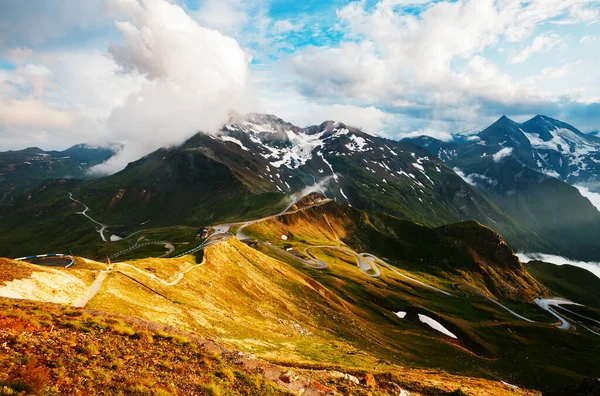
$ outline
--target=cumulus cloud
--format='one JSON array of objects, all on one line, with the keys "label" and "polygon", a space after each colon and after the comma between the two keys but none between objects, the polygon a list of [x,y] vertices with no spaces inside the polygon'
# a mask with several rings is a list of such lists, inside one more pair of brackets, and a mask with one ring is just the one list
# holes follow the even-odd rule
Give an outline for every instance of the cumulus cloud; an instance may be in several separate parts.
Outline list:
[{"label": "cumulus cloud", "polygon": [[124,99],[123,103],[112,110],[106,122],[107,134],[114,140],[124,144],[123,150],[105,163],[93,168],[94,172],[109,173],[120,170],[128,163],[160,147],[177,144],[198,131],[213,133],[227,120],[228,113],[244,96],[248,75],[248,58],[235,40],[216,31],[202,27],[181,8],[164,0],[146,0],[141,4],[133,0],[112,0],[130,19],[116,22],[117,29],[123,34],[123,44],[112,44],[109,49],[113,59],[130,78],[143,78],[140,88]]},{"label": "cumulus cloud", "polygon": [[514,148],[510,147],[505,147],[500,150],[492,156],[493,160],[497,163],[501,161],[502,159],[511,155]]},{"label": "cumulus cloud", "polygon": [[390,89],[400,89],[395,80],[391,80],[384,61],[375,54],[373,44],[367,41],[360,43],[343,43],[338,47],[309,47],[298,52],[288,62],[289,66],[301,77],[300,90],[308,96],[335,96],[341,94],[357,99],[370,100],[375,101],[380,95],[384,95]]},{"label": "cumulus cloud", "polygon": [[[542,85],[532,85],[533,80],[518,80],[503,70],[487,56],[487,50],[502,44],[522,43],[531,38],[536,28],[551,21],[561,21],[572,17],[578,6],[589,1],[571,0],[535,0],[526,2],[512,1],[477,0],[429,2],[420,6],[421,12],[408,11],[402,4],[417,3],[410,1],[382,0],[373,4],[362,1],[352,2],[336,11],[345,39],[338,44],[303,48],[291,56],[287,63],[298,78],[296,85],[302,94],[316,101],[339,101],[339,97],[347,98],[349,102],[386,108],[386,111],[426,119],[456,121],[456,104],[478,109],[470,114],[463,114],[459,121],[466,124],[474,123],[476,117],[480,122],[489,114],[534,112],[538,109],[554,109],[564,97],[559,97]],[[515,63],[523,62],[535,53],[564,47],[564,43],[558,35],[551,33],[542,33],[510,59]],[[548,66],[547,78],[562,73]]]},{"label": "cumulus cloud", "polygon": [[521,63],[525,61],[534,54],[540,52],[546,52],[556,48],[565,47],[565,43],[560,36],[554,33],[549,33],[551,34],[537,36],[533,41],[532,44],[524,48],[510,60],[510,63],[513,64]]},{"label": "cumulus cloud", "polygon": [[222,33],[234,36],[238,34],[250,19],[247,10],[247,2],[240,0],[205,0],[198,10],[190,13],[202,26],[214,29]]},{"label": "cumulus cloud", "polygon": [[[93,13],[109,11],[101,17],[114,16],[113,29],[123,37],[107,49],[41,50],[21,46],[5,51],[5,57],[15,66],[14,70],[0,68],[0,145],[5,148],[18,148],[33,144],[55,149],[82,142],[98,145],[122,143],[124,148],[115,158],[95,168],[95,172],[108,173],[120,170],[128,163],[160,147],[177,144],[198,131],[213,133],[227,120],[228,113],[245,97],[250,59],[235,40],[216,31],[203,27],[180,7],[167,0],[102,0],[103,5],[95,4]],[[57,4],[58,10],[67,3],[60,0]],[[62,36],[70,27],[60,26]],[[49,15],[48,20],[57,22]]]},{"label": "cumulus cloud", "polygon": [[574,260],[559,256],[547,254],[539,253],[516,253],[516,256],[523,262],[528,262],[534,260],[544,261],[544,262],[557,265],[571,265],[588,270],[595,275],[600,278],[600,263],[596,262],[585,262]]},{"label": "cumulus cloud", "polygon": [[401,134],[401,138],[411,138],[415,137],[426,136],[434,138],[443,141],[447,142],[453,140],[453,135],[446,131],[432,128],[425,128],[418,130]]}]

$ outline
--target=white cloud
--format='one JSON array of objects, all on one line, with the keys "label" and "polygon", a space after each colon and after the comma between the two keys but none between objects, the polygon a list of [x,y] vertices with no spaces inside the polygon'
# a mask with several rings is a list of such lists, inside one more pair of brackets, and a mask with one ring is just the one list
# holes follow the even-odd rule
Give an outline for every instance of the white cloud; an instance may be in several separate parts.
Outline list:
[{"label": "white cloud", "polygon": [[520,42],[531,36],[535,28],[548,22],[557,23],[567,20],[572,20],[573,13],[577,13],[576,9],[584,4],[591,3],[596,0],[533,0],[528,2],[514,1],[509,1],[503,2],[507,9],[513,10],[512,21],[509,22],[505,35],[508,41],[515,42]]},{"label": "white cloud", "polygon": [[559,256],[547,254],[539,253],[516,253],[516,256],[523,262],[528,262],[534,260],[538,260],[543,261],[547,263],[558,265],[564,265],[566,264],[571,265],[588,270],[593,274],[600,278],[600,263],[596,262],[585,262],[574,260]]},{"label": "white cloud", "polygon": [[591,203],[595,206],[598,211],[600,211],[600,194],[590,191],[587,187],[578,185],[574,185],[579,191],[581,195],[590,200]]},{"label": "white cloud", "polygon": [[546,80],[563,78],[569,75],[572,71],[574,67],[582,63],[580,60],[575,62],[569,63],[563,65],[559,67],[546,67],[542,69],[538,75],[528,77],[522,81],[525,84],[531,84],[536,83],[541,81],[545,82]]},{"label": "white cloud", "polygon": [[510,64],[516,64],[521,63],[525,61],[534,54],[540,52],[546,52],[556,48],[565,47],[565,43],[560,36],[554,33],[549,34],[536,36],[532,43],[532,44],[524,48],[510,60]]},{"label": "white cloud", "polygon": [[304,27],[304,23],[299,23],[295,24],[293,23],[289,20],[278,20],[273,24],[273,28],[272,29],[274,34],[285,34],[291,32],[300,30]]},{"label": "white cloud", "polygon": [[582,4],[576,4],[570,9],[569,14],[569,18],[553,21],[551,23],[562,25],[570,25],[585,22],[589,23],[594,21],[598,19],[599,14],[599,10],[595,8],[587,7]]},{"label": "white cloud", "polygon": [[224,34],[235,36],[239,33],[250,19],[247,10],[247,2],[240,0],[205,0],[197,11],[191,12],[191,15],[203,26],[214,29]]},{"label": "white cloud", "polygon": [[513,150],[513,148],[509,147],[505,147],[500,150],[492,156],[494,161],[494,162],[499,162],[504,158],[511,155]]},{"label": "white cloud", "polygon": [[431,128],[424,128],[419,130],[418,130],[407,133],[400,134],[400,138],[411,138],[423,136],[428,136],[445,142],[453,140],[453,135],[448,132],[443,130],[439,130]]},{"label": "white cloud", "polygon": [[581,43],[595,43],[599,41],[599,37],[598,36],[590,35],[585,35],[581,37],[580,42]]},{"label": "white cloud", "polygon": [[467,183],[473,186],[486,188],[487,187],[493,186],[498,183],[487,176],[475,173],[468,174],[468,175],[458,168],[454,167],[453,171]]},{"label": "white cloud", "polygon": [[[340,97],[353,104],[370,105],[420,117],[424,119],[455,121],[465,124],[483,123],[482,112],[493,108],[497,112],[508,112],[512,109],[552,108],[564,97],[552,87],[531,83],[535,81],[525,76],[517,78],[492,61],[493,51],[501,43],[523,42],[531,37],[537,27],[550,22],[570,18],[577,4],[587,3],[587,0],[550,0],[514,1],[474,0],[429,2],[421,7],[422,11],[416,14],[398,6],[409,2],[381,0],[372,6],[363,1],[352,2],[337,11],[345,38],[340,44],[303,48],[290,57],[287,64],[297,77],[295,84],[303,95],[316,101],[340,103]],[[564,47],[564,41],[555,33],[543,33],[534,38],[531,43],[511,59],[515,63],[522,62],[537,52]],[[549,64],[543,72],[543,78],[558,78],[568,73],[569,67],[555,67]],[[474,110],[458,115],[456,103]]]},{"label": "white cloud", "polygon": [[327,120],[332,120],[339,121],[350,126],[357,128],[374,135],[378,135],[382,134],[386,122],[387,114],[374,106],[364,107],[349,105],[336,104],[330,105],[315,105],[310,106],[309,112],[312,125]]},{"label": "white cloud", "polygon": [[297,125],[307,126],[312,125],[317,125],[327,120],[338,121],[361,130],[372,135],[383,135],[389,121],[389,116],[384,112],[377,108],[372,106],[366,107],[361,107],[353,105],[334,104],[330,105],[322,105],[311,103],[306,106],[296,110],[282,110],[286,115],[287,120]]},{"label": "white cloud", "polygon": [[89,142],[94,144],[123,143],[125,148],[115,157],[94,169],[98,172],[112,172],[120,170],[129,162],[163,146],[177,144],[198,131],[215,132],[246,94],[249,58],[235,40],[216,31],[202,27],[180,7],[165,0],[110,0],[106,3],[111,13],[120,17],[115,26],[123,37],[122,43],[110,45],[109,54],[94,50],[58,51],[34,51],[28,48],[17,48],[7,53],[18,67],[14,71],[0,70],[0,146],[13,148],[26,142],[50,148],[59,148],[76,143]]},{"label": "white cloud", "polygon": [[30,99],[18,100],[0,101],[0,123],[8,126],[12,126],[32,128],[54,128],[65,129],[74,125],[74,118],[70,113],[57,109],[49,108],[41,101],[29,98]]},{"label": "white cloud", "polygon": [[249,60],[236,41],[213,30],[203,28],[179,7],[162,0],[145,0],[143,5],[130,0],[122,10],[129,13],[130,20],[117,22],[116,26],[124,35],[124,43],[120,45],[112,44],[109,50],[117,64],[134,79],[141,75],[146,78],[139,90],[129,95],[120,106],[115,107],[108,118],[106,127],[111,138],[124,144],[123,150],[107,162],[94,168],[98,172],[112,172],[122,169],[127,163],[163,146],[180,143],[186,138],[199,131],[214,132],[226,121],[228,113],[244,95],[247,81]]},{"label": "white cloud", "polygon": [[374,48],[371,42],[363,42],[359,44],[353,43],[342,43],[339,48],[319,47],[309,47],[298,52],[290,60],[290,65],[297,74],[303,78],[305,85],[300,87],[310,96],[315,95],[335,96],[341,94],[350,96],[355,99],[374,100],[391,89],[400,89],[398,82],[391,79],[385,62],[374,54]]}]

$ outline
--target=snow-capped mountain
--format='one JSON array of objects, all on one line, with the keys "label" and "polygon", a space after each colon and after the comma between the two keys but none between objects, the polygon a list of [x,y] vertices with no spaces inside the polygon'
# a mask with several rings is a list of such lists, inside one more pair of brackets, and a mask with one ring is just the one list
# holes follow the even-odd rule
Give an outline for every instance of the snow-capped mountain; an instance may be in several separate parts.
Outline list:
[{"label": "snow-capped mountain", "polygon": [[62,151],[45,151],[36,147],[31,147],[23,150],[0,152],[0,203],[10,193],[23,190],[31,187],[43,180],[51,178],[84,178],[88,169],[107,160],[115,153],[112,149],[79,144]]},{"label": "snow-capped mountain", "polygon": [[543,116],[539,115],[534,118],[522,124],[521,129],[529,141],[535,154],[535,164],[537,169],[545,173],[563,179],[571,184],[592,183],[597,183],[600,172],[600,139],[594,135],[585,134],[568,124]]},{"label": "snow-capped mountain", "polygon": [[[474,219],[499,231],[508,240],[515,243],[534,244],[522,235],[524,231],[478,191],[437,158],[418,146],[370,135],[343,123],[330,121],[304,128],[295,126],[271,115],[251,114],[245,117],[235,116],[216,134],[198,133],[178,147],[160,149],[130,164],[120,173],[94,180],[64,183],[50,182],[40,190],[31,192],[31,198],[56,196],[60,199],[68,198],[65,188],[85,201],[105,223],[123,224],[123,234],[127,229],[149,221],[154,226],[211,224],[226,221],[241,220],[271,213],[291,195],[311,188],[350,206],[375,212],[386,212],[402,218],[433,226]],[[9,217],[30,198],[26,197],[22,201],[16,200],[6,212]],[[52,206],[33,213],[61,213]],[[22,212],[21,218],[29,216]]]},{"label": "snow-capped mountain", "polygon": [[[435,183],[432,177],[442,172],[439,161],[416,148],[410,149],[401,145],[397,142],[369,135],[339,122],[327,121],[317,126],[299,128],[273,116],[251,114],[239,121],[231,120],[218,135],[207,137],[215,141],[222,141],[227,148],[243,151],[242,157],[247,158],[242,169],[241,164],[229,163],[247,177],[256,179],[257,185],[283,192],[294,192],[328,177],[332,180],[329,187],[331,194],[348,203],[352,204],[344,190],[349,178],[348,168],[351,164],[369,177],[378,180],[373,186],[383,192],[399,184],[411,189],[415,199],[423,201],[426,197],[426,190],[434,190]],[[186,143],[184,147],[199,144],[193,140]],[[207,135],[197,135],[197,139],[206,140]],[[225,155],[221,153],[219,158],[223,159]]]},{"label": "snow-capped mountain", "polygon": [[[573,188],[559,180],[533,169],[544,153],[534,148],[530,140],[555,141],[555,129],[537,133],[504,117],[493,125],[461,143],[454,142],[444,143],[428,137],[422,148],[409,141],[400,142],[370,135],[343,123],[330,121],[304,128],[295,126],[272,115],[251,114],[247,116],[233,116],[218,134],[198,133],[179,146],[160,149],[130,164],[117,174],[92,180],[59,180],[49,181],[21,196],[13,197],[0,214],[1,220],[19,227],[23,219],[53,216],[57,227],[73,227],[68,214],[72,210],[67,191],[84,200],[106,224],[119,224],[119,232],[126,234],[141,224],[150,224],[154,227],[181,225],[197,226],[264,216],[287,204],[284,198],[308,190],[318,191],[344,204],[374,212],[383,212],[430,226],[434,226],[474,219],[497,231],[516,249],[562,254],[579,252],[570,256],[586,259],[595,255],[595,243],[590,242],[600,231],[600,213]],[[447,164],[435,157],[441,153]],[[571,150],[562,154],[575,155]]]},{"label": "snow-capped mountain", "polygon": [[473,161],[475,157],[512,156],[525,165],[544,174],[555,177],[574,185],[584,184],[600,191],[600,139],[592,133],[586,134],[566,123],[541,115],[539,115],[521,124],[515,122],[504,116],[469,140],[460,139],[452,142],[443,142],[425,136],[411,140],[434,153],[443,161],[452,161],[456,159]]},{"label": "snow-capped mountain", "polygon": [[592,188],[600,176],[600,152],[600,139],[584,134],[568,124],[543,116],[538,116],[522,124],[517,123],[504,116],[476,135],[476,139],[465,142],[444,142],[428,137],[415,138],[410,140],[442,159],[468,182],[482,191],[508,214],[554,244],[568,250],[570,256],[597,257],[600,253],[600,246],[596,247],[595,239],[600,230],[600,212],[570,184],[585,184]]}]

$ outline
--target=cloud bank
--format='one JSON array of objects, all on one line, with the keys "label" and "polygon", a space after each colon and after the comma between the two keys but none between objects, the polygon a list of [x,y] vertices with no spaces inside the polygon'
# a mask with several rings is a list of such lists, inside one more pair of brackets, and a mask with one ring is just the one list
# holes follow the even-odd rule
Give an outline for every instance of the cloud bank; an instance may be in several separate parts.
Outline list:
[{"label": "cloud bank", "polygon": [[100,173],[112,173],[121,169],[128,163],[158,148],[179,143],[199,131],[210,133],[216,132],[227,119],[229,111],[241,101],[245,92],[249,71],[248,66],[249,60],[237,41],[218,32],[201,26],[181,8],[164,0],[144,0],[143,4],[130,0],[112,0],[114,5],[129,19],[116,22],[116,26],[123,36],[123,44],[112,44],[109,48],[110,54],[123,73],[134,78],[142,77],[139,89],[129,95],[120,106],[114,107],[106,122],[107,134],[111,140],[123,143],[124,147],[116,156],[91,170]]},{"label": "cloud bank", "polygon": [[563,257],[554,255],[538,253],[516,253],[516,255],[522,262],[526,262],[534,260],[538,260],[549,263],[559,265],[564,265],[566,264],[571,265],[588,270],[598,277],[600,278],[600,263],[596,262],[584,262],[573,260]]}]

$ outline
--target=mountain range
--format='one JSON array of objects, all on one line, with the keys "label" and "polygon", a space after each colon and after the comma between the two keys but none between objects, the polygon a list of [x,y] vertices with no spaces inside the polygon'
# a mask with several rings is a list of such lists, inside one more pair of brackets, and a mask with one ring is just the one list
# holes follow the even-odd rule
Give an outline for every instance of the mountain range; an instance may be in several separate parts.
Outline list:
[{"label": "mountain range", "polygon": [[[594,346],[600,331],[598,279],[585,269],[537,262],[522,263],[513,251],[561,254],[574,258],[598,260],[600,212],[569,183],[536,166],[543,154],[530,143],[533,135],[551,142],[558,133],[543,122],[544,130],[502,118],[484,130],[444,142],[426,137],[397,141],[370,135],[338,121],[300,128],[269,114],[233,115],[217,134],[198,133],[178,146],[158,149],[113,175],[92,177],[84,166],[112,156],[106,149],[78,146],[96,160],[51,161],[52,177],[15,173],[0,205],[0,256],[17,257],[60,252],[68,256],[30,257],[15,260],[0,258],[0,392],[92,393],[97,389],[130,394],[297,394],[534,395],[593,390],[599,365]],[[38,149],[13,157],[11,169],[26,169],[31,156],[45,157]],[[568,153],[560,151],[563,160],[581,148],[573,138]]]},{"label": "mountain range", "polygon": [[[19,241],[28,240],[18,230],[41,220],[55,227],[36,227],[37,239],[55,249],[67,243],[73,247],[78,237],[86,237],[91,233],[79,228],[83,219],[73,216],[74,202],[69,199],[68,192],[91,208],[91,212],[102,223],[109,225],[108,231],[122,236],[142,228],[182,225],[194,226],[241,220],[266,214],[265,210],[285,206],[285,196],[308,188],[323,192],[340,202],[363,209],[390,213],[399,217],[432,226],[473,219],[497,228],[511,241],[529,241],[517,225],[475,188],[466,183],[440,160],[415,145],[372,136],[341,123],[329,122],[306,128],[296,127],[274,116],[252,114],[240,120],[232,120],[216,135],[198,133],[179,146],[160,149],[129,165],[122,171],[110,176],[87,180],[51,179],[22,194],[13,194],[1,213],[3,227],[13,229],[13,234],[3,234],[3,255],[17,255],[32,247]],[[64,237],[57,238],[52,228],[64,230]],[[87,250],[93,248],[87,243],[83,243]]]},{"label": "mountain range", "polygon": [[425,145],[441,159],[447,162],[468,157],[474,159],[489,156],[499,158],[499,150],[504,149],[503,153],[508,153],[524,165],[539,172],[559,179],[573,185],[587,185],[592,190],[598,190],[598,182],[600,178],[600,140],[594,132],[586,134],[566,123],[542,115],[538,115],[523,123],[518,123],[504,116],[487,128],[475,134],[457,139],[457,141],[445,142],[432,138],[426,137],[411,139],[421,145]]},{"label": "mountain range", "polygon": [[46,179],[67,178],[85,178],[90,168],[103,162],[115,154],[115,150],[107,148],[89,146],[85,144],[79,144],[62,151],[45,151],[36,147],[32,147],[22,150],[16,151],[0,152],[0,204],[10,193],[23,191]]},{"label": "mountain range", "polygon": [[456,141],[445,142],[429,137],[413,138],[409,140],[441,158],[470,184],[475,186],[512,218],[517,219],[533,233],[541,238],[551,242],[552,247],[545,247],[558,254],[585,260],[597,260],[600,252],[595,236],[600,230],[600,213],[587,198],[583,197],[572,184],[581,184],[593,190],[598,177],[597,165],[600,145],[600,140],[594,136],[584,134],[568,124],[540,115],[520,125],[504,116],[487,128],[469,138]]},{"label": "mountain range", "polygon": [[[147,227],[201,226],[262,216],[267,208],[284,208],[286,196],[305,189],[319,191],[342,203],[372,212],[382,212],[429,226],[438,226],[464,220],[475,220],[499,232],[514,250],[557,254],[585,260],[600,260],[600,250],[594,237],[600,229],[600,213],[573,187],[548,173],[561,171],[567,179],[575,174],[589,182],[596,179],[592,169],[595,152],[589,148],[600,140],[583,134],[569,125],[540,116],[520,125],[504,117],[479,133],[455,142],[444,142],[425,137],[400,142],[371,135],[339,122],[328,121],[302,129],[272,115],[250,114],[246,116],[234,115],[218,134],[198,133],[179,146],[160,149],[130,164],[122,171],[110,176],[87,179],[69,178],[77,170],[82,174],[81,163],[67,167],[59,177],[42,182],[24,193],[14,192],[5,198],[0,210],[3,230],[11,229],[13,233],[3,233],[2,254],[12,256],[27,253],[32,247],[24,236],[34,232],[41,245],[55,249],[68,245],[87,254],[102,254],[107,246],[89,244],[90,229],[96,225],[74,215],[74,204],[68,193],[85,203],[98,221],[108,226],[102,239],[117,238]],[[540,141],[555,142],[560,140],[555,151],[542,150]],[[103,150],[94,152],[96,163],[111,153]],[[58,239],[52,229],[57,227],[65,232]],[[31,185],[36,180],[20,181],[21,186]],[[555,163],[566,167],[552,168]]]}]

